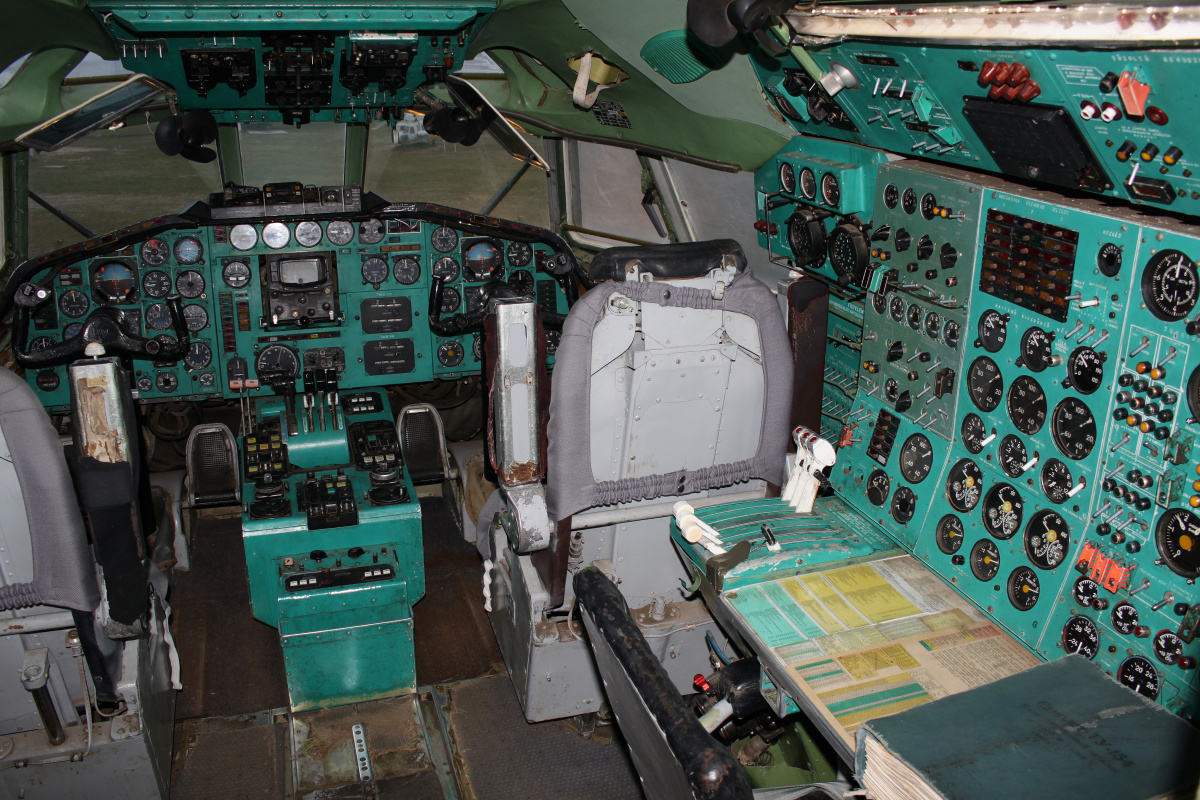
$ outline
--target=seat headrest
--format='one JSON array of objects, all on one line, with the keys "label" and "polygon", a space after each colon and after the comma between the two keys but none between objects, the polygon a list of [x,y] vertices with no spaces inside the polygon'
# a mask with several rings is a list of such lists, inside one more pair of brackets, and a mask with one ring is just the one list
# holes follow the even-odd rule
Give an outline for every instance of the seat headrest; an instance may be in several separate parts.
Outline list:
[{"label": "seat headrest", "polygon": [[703,277],[713,270],[724,266],[725,256],[732,256],[739,274],[746,269],[747,261],[741,246],[735,239],[721,239],[698,242],[690,242],[651,246],[613,247],[600,252],[592,259],[588,277],[594,282],[613,280],[624,281],[626,263],[637,260],[641,271],[651,274],[655,279],[679,279]]}]

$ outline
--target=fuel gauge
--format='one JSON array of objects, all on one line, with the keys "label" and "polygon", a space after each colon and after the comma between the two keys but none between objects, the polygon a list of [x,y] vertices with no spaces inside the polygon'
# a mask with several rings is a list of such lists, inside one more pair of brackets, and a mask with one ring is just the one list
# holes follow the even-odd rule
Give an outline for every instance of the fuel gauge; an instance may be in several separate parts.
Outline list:
[{"label": "fuel gauge", "polygon": [[1020,611],[1027,611],[1033,608],[1039,599],[1040,585],[1036,574],[1029,567],[1019,566],[1010,575],[1007,582],[1007,594],[1012,605]]},{"label": "fuel gauge", "polygon": [[1133,634],[1139,622],[1139,614],[1135,606],[1128,602],[1119,602],[1111,611],[1111,622],[1114,629],[1125,636]]},{"label": "fuel gauge", "polygon": [[1074,482],[1069,469],[1065,463],[1056,458],[1050,458],[1044,464],[1041,473],[1041,484],[1046,497],[1053,503],[1060,504],[1070,497],[1070,493],[1074,486]]},{"label": "fuel gauge", "polygon": [[884,470],[877,469],[872,472],[868,478],[866,491],[868,499],[873,505],[882,506],[886,502],[890,491],[890,478]]},{"label": "fuel gauge", "polygon": [[985,528],[990,534],[998,539],[1011,539],[1019,529],[1023,518],[1023,500],[1017,490],[1009,484],[1002,483],[990,488],[983,501],[983,510],[982,521]]},{"label": "fuel gauge", "polygon": [[1018,477],[1024,473],[1028,457],[1027,449],[1019,437],[1013,434],[1008,434],[1001,441],[999,447],[999,458],[1000,464],[1005,473],[1012,477]]},{"label": "fuel gauge", "polygon": [[1153,650],[1156,657],[1164,664],[1175,665],[1183,655],[1183,642],[1177,634],[1168,630],[1162,630],[1153,638]]},{"label": "fuel gauge", "polygon": [[1118,670],[1118,679],[1121,684],[1152,700],[1158,699],[1160,689],[1160,679],[1157,671],[1150,661],[1141,656],[1133,656],[1123,661]]},{"label": "fuel gauge", "polygon": [[940,551],[948,555],[952,555],[960,549],[964,541],[965,531],[962,521],[956,516],[952,514],[946,514],[939,522],[935,531],[935,541]]},{"label": "fuel gauge", "polygon": [[1026,554],[1033,565],[1041,569],[1054,569],[1066,560],[1070,544],[1070,531],[1065,519],[1055,510],[1041,510],[1034,514],[1026,527],[1024,537],[1024,546]]},{"label": "fuel gauge", "polygon": [[1090,607],[1098,597],[1100,588],[1098,583],[1090,578],[1086,577],[1081,577],[1075,583],[1072,590],[1072,596],[1078,604],[1084,607]]},{"label": "fuel gauge", "polygon": [[1065,623],[1061,638],[1061,643],[1066,654],[1079,654],[1090,660],[1095,658],[1099,650],[1100,633],[1096,625],[1090,618],[1079,615],[1074,615]]},{"label": "fuel gauge", "polygon": [[974,576],[981,581],[991,581],[999,571],[1000,563],[1000,556],[997,546],[990,540],[984,539],[978,541],[972,548],[970,554],[970,567]]}]

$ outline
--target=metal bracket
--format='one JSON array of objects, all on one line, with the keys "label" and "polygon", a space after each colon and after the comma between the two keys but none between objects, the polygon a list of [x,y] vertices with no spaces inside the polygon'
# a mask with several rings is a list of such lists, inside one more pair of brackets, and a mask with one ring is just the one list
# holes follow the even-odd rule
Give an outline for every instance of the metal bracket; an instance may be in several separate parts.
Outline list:
[{"label": "metal bracket", "polygon": [[508,511],[497,514],[497,521],[504,530],[514,551],[522,554],[544,549],[548,547],[553,529],[549,519],[546,505],[544,486],[539,483],[501,488],[507,500]]}]

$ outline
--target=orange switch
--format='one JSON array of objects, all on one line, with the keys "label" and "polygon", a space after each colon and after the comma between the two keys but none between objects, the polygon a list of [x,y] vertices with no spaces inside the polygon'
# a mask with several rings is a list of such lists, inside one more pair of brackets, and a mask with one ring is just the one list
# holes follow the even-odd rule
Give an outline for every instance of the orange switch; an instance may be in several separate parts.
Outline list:
[{"label": "orange switch", "polygon": [[1131,72],[1127,71],[1121,73],[1118,83],[1118,90],[1126,115],[1140,118],[1145,115],[1145,107],[1146,101],[1151,91],[1150,85],[1138,81]]}]

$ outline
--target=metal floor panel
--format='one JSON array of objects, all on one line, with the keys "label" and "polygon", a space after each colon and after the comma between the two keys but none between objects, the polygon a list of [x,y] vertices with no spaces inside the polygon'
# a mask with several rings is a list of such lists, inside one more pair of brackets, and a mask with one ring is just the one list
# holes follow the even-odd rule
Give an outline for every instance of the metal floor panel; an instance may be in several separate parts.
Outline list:
[{"label": "metal floor panel", "polygon": [[262,715],[216,719],[190,720],[177,724],[171,790],[171,800],[208,800],[219,797],[246,800],[276,800],[284,797],[286,786],[286,767],[288,759],[286,744],[286,729],[281,725],[272,724],[273,716],[268,712]]}]

